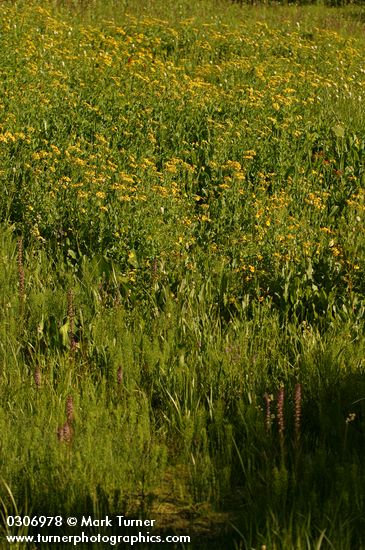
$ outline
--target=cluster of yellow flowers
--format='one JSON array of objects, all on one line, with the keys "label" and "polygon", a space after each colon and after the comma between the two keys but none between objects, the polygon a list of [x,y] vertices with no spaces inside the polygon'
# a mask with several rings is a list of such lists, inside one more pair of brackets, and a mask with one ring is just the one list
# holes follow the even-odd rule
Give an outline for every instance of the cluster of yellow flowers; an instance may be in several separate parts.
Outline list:
[{"label": "cluster of yellow flowers", "polygon": [[[127,16],[123,24],[110,20],[93,25],[32,4],[28,7],[4,4],[0,8],[2,50],[0,54],[0,74],[6,72],[0,107],[0,151],[3,166],[1,177],[5,186],[14,185],[4,199],[3,211],[12,213],[12,205],[5,201],[17,194],[17,208],[23,208],[23,220],[36,226],[42,240],[52,239],[52,226],[69,226],[72,220],[85,237],[92,225],[103,235],[99,246],[120,247],[121,254],[135,248],[148,265],[151,255],[172,255],[188,266],[195,265],[193,254],[208,254],[224,261],[236,274],[244,273],[247,280],[309,255],[331,254],[346,270],[349,260],[348,223],[364,215],[364,180],[360,167],[365,144],[354,132],[348,141],[345,116],[349,105],[360,107],[365,83],[361,45],[332,31],[314,28],[312,33],[303,33],[299,27],[279,29],[264,22],[240,22],[231,27],[218,19],[203,23],[192,20],[163,21],[155,18]],[[329,104],[341,120],[326,120],[330,111]],[[363,238],[363,232],[357,224],[356,240]]]}]

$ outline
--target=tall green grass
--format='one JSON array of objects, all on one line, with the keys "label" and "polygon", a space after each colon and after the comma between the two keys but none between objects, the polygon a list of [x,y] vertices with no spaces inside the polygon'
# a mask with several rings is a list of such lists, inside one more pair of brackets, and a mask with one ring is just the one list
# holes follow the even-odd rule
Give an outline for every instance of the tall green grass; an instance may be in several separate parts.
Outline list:
[{"label": "tall green grass", "polygon": [[197,3],[3,2],[0,7],[0,67],[2,94],[0,101],[1,215],[0,268],[0,501],[2,514],[102,516],[118,514],[156,518],[156,531],[191,534],[191,548],[362,548],[364,544],[364,298],[364,117],[362,107],[364,75],[361,9],[331,10],[321,7],[247,7],[206,1]]}]

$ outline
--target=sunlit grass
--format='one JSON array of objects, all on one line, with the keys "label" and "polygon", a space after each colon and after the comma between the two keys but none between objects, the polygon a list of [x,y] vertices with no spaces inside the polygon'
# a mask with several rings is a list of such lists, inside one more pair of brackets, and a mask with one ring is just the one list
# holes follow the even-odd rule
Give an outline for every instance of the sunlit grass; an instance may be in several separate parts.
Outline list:
[{"label": "sunlit grass", "polygon": [[[139,513],[156,515],[162,529],[185,529],[197,537],[212,532],[208,546],[288,548],[359,547],[363,544],[364,442],[364,172],[365,142],[363,109],[365,76],[362,10],[354,6],[337,10],[320,7],[254,7],[208,2],[152,3],[3,2],[0,6],[0,164],[2,233],[0,245],[1,375],[0,438],[3,510],[36,513]],[[175,521],[179,511],[198,525]],[[234,525],[222,543],[223,524]],[[172,506],[166,505],[170,486]]]}]

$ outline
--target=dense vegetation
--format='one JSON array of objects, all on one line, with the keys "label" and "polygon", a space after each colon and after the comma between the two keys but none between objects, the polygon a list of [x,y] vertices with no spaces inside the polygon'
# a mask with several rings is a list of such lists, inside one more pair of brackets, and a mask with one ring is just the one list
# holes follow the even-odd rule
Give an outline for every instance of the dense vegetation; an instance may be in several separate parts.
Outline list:
[{"label": "dense vegetation", "polygon": [[[1,2],[0,7],[0,179],[3,191],[0,197],[0,513],[6,514],[121,514],[156,518],[158,531],[191,534],[193,548],[331,548],[353,550],[365,546],[365,415],[364,337],[365,275],[365,159],[363,10],[354,7],[333,10],[321,7],[252,7],[212,2],[115,3],[95,2]],[[15,531],[4,526],[1,536]]]}]

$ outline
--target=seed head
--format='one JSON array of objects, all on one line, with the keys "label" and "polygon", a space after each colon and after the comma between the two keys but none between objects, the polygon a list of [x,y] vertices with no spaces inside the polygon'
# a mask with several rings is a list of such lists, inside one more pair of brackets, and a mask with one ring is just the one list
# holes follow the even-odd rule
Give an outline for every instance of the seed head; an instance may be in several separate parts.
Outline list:
[{"label": "seed head", "polygon": [[72,428],[68,422],[69,421],[66,421],[63,427],[63,437],[65,442],[71,442],[73,436],[73,432]]},{"label": "seed head", "polygon": [[268,393],[265,393],[264,395],[265,407],[265,426],[266,432],[269,432],[271,427],[271,409],[270,407],[271,401],[270,397]]},{"label": "seed head", "polygon": [[35,369],[34,374],[34,381],[37,388],[40,388],[41,384],[41,373],[40,368],[38,365]]},{"label": "seed head", "polygon": [[67,422],[71,424],[74,420],[74,405],[73,398],[70,394],[67,398],[66,403],[66,410]]},{"label": "seed head", "polygon": [[277,410],[278,424],[279,434],[280,444],[283,449],[284,441],[285,424],[284,419],[284,389],[285,388],[281,387],[278,394],[277,403]]},{"label": "seed head", "polygon": [[121,365],[118,369],[117,374],[117,384],[120,385],[122,384],[123,380],[123,371]]},{"label": "seed head", "polygon": [[67,420],[62,426],[58,427],[57,432],[57,436],[59,441],[62,442],[69,443],[72,441],[73,435],[73,430],[71,425],[70,425]]},{"label": "seed head", "polygon": [[297,446],[299,444],[301,427],[301,416],[302,412],[301,409],[302,393],[301,384],[297,383],[295,387],[294,398],[294,404],[295,408],[294,413],[294,418],[295,438],[295,442]]}]

